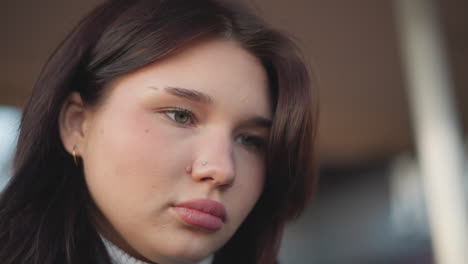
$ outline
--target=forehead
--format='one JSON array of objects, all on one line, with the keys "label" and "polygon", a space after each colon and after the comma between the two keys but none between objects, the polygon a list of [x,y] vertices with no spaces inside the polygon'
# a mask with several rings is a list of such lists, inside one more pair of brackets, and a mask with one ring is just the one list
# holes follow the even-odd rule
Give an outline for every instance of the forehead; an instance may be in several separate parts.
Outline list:
[{"label": "forehead", "polygon": [[115,86],[128,86],[134,89],[144,89],[148,87],[179,87],[199,91],[210,96],[214,105],[221,105],[229,110],[246,112],[271,118],[271,109],[267,76],[264,68],[259,60],[234,41],[224,40],[209,40],[192,45],[171,56],[139,70],[120,79]]}]

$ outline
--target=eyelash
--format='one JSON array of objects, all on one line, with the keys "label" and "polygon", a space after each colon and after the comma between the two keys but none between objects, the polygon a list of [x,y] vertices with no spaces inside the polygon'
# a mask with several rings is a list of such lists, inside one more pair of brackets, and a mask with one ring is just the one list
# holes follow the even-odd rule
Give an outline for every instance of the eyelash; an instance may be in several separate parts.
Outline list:
[{"label": "eyelash", "polygon": [[[197,122],[195,115],[190,110],[182,108],[173,107],[173,108],[166,109],[162,111],[166,116],[179,125],[184,126],[192,126]],[[236,137],[235,141],[241,144],[248,149],[253,151],[257,151],[261,152],[265,150],[266,142],[264,138],[256,136],[242,134]],[[189,123],[187,124],[179,122],[175,120],[175,114],[179,114],[182,113],[187,115],[189,119]],[[242,142],[238,142],[241,141],[248,140],[252,140],[252,145],[248,145]]]},{"label": "eyelash", "polygon": [[247,138],[252,141],[252,145],[247,145],[241,142],[239,142],[241,144],[247,148],[251,150],[256,151],[263,152],[265,149],[266,144],[266,140],[261,137],[256,136],[244,135],[240,135],[236,137],[236,143],[237,141],[238,143],[238,139],[243,139],[245,140]]},{"label": "eyelash", "polygon": [[[190,126],[195,124],[196,123],[196,119],[195,116],[190,110],[182,108],[173,107],[173,108],[166,109],[162,111],[163,113],[173,121],[179,125],[186,126]],[[179,122],[175,120],[175,116],[173,117],[172,118],[171,114],[179,114],[181,113],[186,114],[189,118],[190,122],[188,124],[182,123]]]}]

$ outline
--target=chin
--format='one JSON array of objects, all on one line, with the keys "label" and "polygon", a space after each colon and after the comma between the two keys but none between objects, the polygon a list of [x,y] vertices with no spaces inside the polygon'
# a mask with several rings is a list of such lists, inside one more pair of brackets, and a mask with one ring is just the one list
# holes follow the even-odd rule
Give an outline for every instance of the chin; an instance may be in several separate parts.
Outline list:
[{"label": "chin", "polygon": [[206,241],[197,239],[193,239],[187,243],[167,244],[166,248],[158,250],[160,255],[158,257],[150,258],[153,262],[160,263],[189,264],[194,263],[198,263],[203,260],[213,255],[222,245],[218,246],[215,245],[214,241]]},{"label": "chin", "polygon": [[186,248],[182,249],[175,254],[173,256],[181,261],[181,263],[197,263],[207,258],[212,255],[213,255],[216,250],[212,249],[211,250],[208,246],[202,247],[204,246],[200,243],[201,244],[194,248]]}]

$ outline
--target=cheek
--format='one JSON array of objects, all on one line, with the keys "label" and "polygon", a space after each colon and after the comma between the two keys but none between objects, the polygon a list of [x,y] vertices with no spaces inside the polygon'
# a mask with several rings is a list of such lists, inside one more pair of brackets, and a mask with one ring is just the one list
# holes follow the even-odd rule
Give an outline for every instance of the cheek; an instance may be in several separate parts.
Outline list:
[{"label": "cheek", "polygon": [[134,111],[124,111],[119,114],[112,114],[105,116],[97,123],[89,142],[89,152],[85,161],[85,174],[90,191],[97,202],[106,205],[120,205],[116,210],[128,209],[132,211],[139,210],[132,205],[137,204],[142,204],[141,210],[145,210],[147,203],[149,207],[154,207],[159,197],[160,190],[169,188],[174,186],[181,169],[177,166],[170,165],[177,163],[176,159],[183,159],[183,153],[179,153],[181,149],[170,130],[158,123],[156,117],[150,113]]},{"label": "cheek", "polygon": [[253,192],[261,192],[263,188],[263,184],[265,179],[265,160],[261,155],[249,152],[241,147],[239,147],[235,153],[235,159],[237,167],[237,174],[240,184],[244,187],[248,189],[252,189]]},{"label": "cheek", "polygon": [[263,191],[265,179],[265,168],[263,160],[257,159],[244,160],[240,159],[240,163],[238,167],[236,183],[236,186],[233,190],[233,196],[234,194],[236,203],[237,211],[240,212],[240,218],[245,218],[251,210],[257,201]]}]

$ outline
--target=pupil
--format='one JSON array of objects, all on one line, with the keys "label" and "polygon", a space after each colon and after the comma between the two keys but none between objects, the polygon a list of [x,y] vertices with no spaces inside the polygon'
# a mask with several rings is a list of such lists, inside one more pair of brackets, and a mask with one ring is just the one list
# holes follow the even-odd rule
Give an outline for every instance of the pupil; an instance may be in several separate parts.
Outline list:
[{"label": "pupil", "polygon": [[176,116],[177,121],[181,123],[185,123],[187,120],[187,115],[184,113],[178,113]]}]

